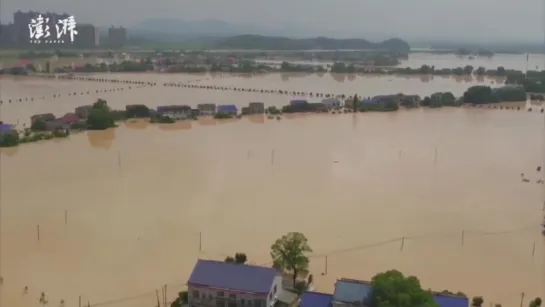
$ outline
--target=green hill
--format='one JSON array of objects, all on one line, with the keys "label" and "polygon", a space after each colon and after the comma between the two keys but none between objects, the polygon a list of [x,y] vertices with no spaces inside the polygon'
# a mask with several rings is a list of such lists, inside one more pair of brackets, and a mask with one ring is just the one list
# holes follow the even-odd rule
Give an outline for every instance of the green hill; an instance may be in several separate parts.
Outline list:
[{"label": "green hill", "polygon": [[371,42],[364,39],[336,39],[323,37],[299,39],[295,39],[284,37],[278,37],[254,35],[237,35],[221,41],[215,46],[220,49],[249,49],[272,50],[365,50],[383,50],[399,52],[410,52],[410,45],[405,41],[395,38],[376,43]]}]

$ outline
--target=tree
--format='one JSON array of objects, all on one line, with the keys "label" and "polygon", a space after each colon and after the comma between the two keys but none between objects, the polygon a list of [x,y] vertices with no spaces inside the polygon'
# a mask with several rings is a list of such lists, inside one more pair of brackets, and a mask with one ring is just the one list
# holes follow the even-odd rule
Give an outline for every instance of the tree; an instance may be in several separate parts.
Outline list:
[{"label": "tree", "polygon": [[150,111],[148,107],[144,105],[132,105],[130,106],[126,106],[126,117],[129,118],[145,118],[150,117]]},{"label": "tree", "polygon": [[542,299],[539,297],[535,298],[534,300],[530,301],[529,306],[530,307],[540,307],[542,303]]},{"label": "tree", "polygon": [[485,75],[486,73],[486,68],[481,66],[479,67],[474,71],[476,75],[481,76]]},{"label": "tree", "polygon": [[271,247],[271,256],[273,260],[274,267],[293,274],[293,284],[295,285],[298,276],[308,273],[309,258],[305,254],[312,252],[312,250],[308,243],[308,241],[304,234],[297,232],[291,232],[276,240],[276,242]]},{"label": "tree", "polygon": [[110,109],[107,105],[106,101],[100,99],[94,103],[92,108],[89,112],[87,120],[88,129],[93,130],[104,130],[115,126],[115,123],[113,115]]},{"label": "tree", "polygon": [[423,290],[418,279],[412,276],[405,277],[402,273],[396,270],[391,270],[375,275],[371,282],[373,289],[368,302],[370,307],[388,307],[392,306],[401,307],[411,307],[415,306],[426,307],[438,307],[438,305],[435,301],[430,291]]},{"label": "tree", "polygon": [[235,263],[235,259],[233,257],[229,256],[227,256],[224,261],[226,263]]},{"label": "tree", "polygon": [[241,264],[245,264],[247,261],[247,257],[245,253],[236,253],[234,257],[228,256],[225,258],[224,262],[229,263]]},{"label": "tree", "polygon": [[473,86],[469,88],[464,92],[463,97],[463,101],[467,103],[480,104],[494,102],[493,100],[493,96],[492,89],[488,86],[482,86],[478,85],[480,86]]},{"label": "tree", "polygon": [[15,131],[12,132],[3,134],[4,135],[0,135],[0,147],[13,147],[18,145],[20,141],[19,134]]},{"label": "tree", "polygon": [[474,297],[473,297],[471,305],[473,307],[481,307],[483,305],[484,301],[484,299],[482,297],[478,296]]},{"label": "tree", "polygon": [[358,107],[359,101],[357,95],[358,94],[354,94],[354,97],[352,103],[353,112],[355,113],[358,112]]},{"label": "tree", "polygon": [[47,129],[47,127],[45,121],[41,119],[37,119],[31,124],[31,128],[30,129],[34,131],[46,131]]},{"label": "tree", "polygon": [[172,302],[170,306],[173,307],[180,307],[188,303],[188,292],[186,291],[182,291],[178,293],[178,297]]},{"label": "tree", "polygon": [[242,253],[236,253],[234,259],[235,259],[235,263],[240,264],[245,264],[247,260],[247,258],[246,254]]}]

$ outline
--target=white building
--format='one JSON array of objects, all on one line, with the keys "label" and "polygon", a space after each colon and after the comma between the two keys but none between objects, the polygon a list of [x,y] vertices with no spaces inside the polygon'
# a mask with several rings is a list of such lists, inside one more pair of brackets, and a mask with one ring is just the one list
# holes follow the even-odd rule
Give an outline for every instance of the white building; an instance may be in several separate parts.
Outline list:
[{"label": "white building", "polygon": [[325,98],[327,99],[323,99],[322,102],[324,105],[326,109],[331,110],[339,108],[343,105],[342,104],[340,100],[332,98]]},{"label": "white building", "polygon": [[278,294],[282,289],[282,276],[278,270],[271,268],[244,264],[228,263],[210,260],[205,260],[199,259],[196,264],[190,277],[187,283],[188,287],[188,295],[189,307],[273,307],[278,299]]},{"label": "white building", "polygon": [[158,114],[176,119],[186,119],[190,117],[191,117],[191,107],[184,105],[172,105],[170,106],[163,106],[157,107],[157,110]]}]

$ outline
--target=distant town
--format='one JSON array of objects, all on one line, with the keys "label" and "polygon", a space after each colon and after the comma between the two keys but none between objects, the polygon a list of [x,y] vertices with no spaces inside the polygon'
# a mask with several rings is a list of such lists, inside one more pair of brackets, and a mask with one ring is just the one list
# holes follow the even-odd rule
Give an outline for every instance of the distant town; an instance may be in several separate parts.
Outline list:
[{"label": "distant town", "polygon": [[[71,16],[66,13],[57,14],[59,13],[29,11],[27,12],[17,11],[13,14],[13,23],[4,24],[0,24],[0,46],[12,48],[28,48],[34,45],[29,34],[29,25],[32,19],[36,19],[40,14],[46,20],[48,25],[53,25],[59,23],[57,22]],[[127,30],[123,27],[116,27],[112,26],[109,28],[106,41],[100,41],[99,28],[91,24],[83,24],[77,23],[77,37],[73,43],[69,40],[65,40],[61,43],[56,43],[56,48],[68,47],[83,48],[94,48],[99,46],[120,47],[126,44],[127,40]]]}]

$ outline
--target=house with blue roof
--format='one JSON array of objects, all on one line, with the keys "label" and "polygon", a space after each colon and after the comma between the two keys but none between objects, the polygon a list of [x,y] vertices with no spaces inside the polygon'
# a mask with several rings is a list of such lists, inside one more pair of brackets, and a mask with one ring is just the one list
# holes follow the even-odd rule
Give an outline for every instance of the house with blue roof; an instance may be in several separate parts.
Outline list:
[{"label": "house with blue roof", "polygon": [[372,104],[376,105],[379,104],[383,104],[397,100],[396,99],[396,95],[376,95],[378,96],[374,96],[367,99],[363,99],[361,102],[361,104]]},{"label": "house with blue roof", "polygon": [[218,105],[217,109],[217,113],[230,114],[228,115],[236,116],[238,113],[238,109],[236,105]]},{"label": "house with blue roof", "polygon": [[343,305],[347,305],[366,306],[367,300],[370,295],[372,291],[372,287],[370,282],[343,278],[338,280],[335,284],[335,290],[333,296],[333,305],[336,306]]},{"label": "house with blue roof", "polygon": [[[373,290],[370,282],[350,279],[341,278],[335,284],[335,290],[331,301],[331,305],[325,307],[350,306],[368,306],[368,300]],[[466,297],[436,292],[432,292],[435,302],[441,307],[469,307],[469,299]],[[316,297],[311,295],[307,300],[317,299]],[[325,297],[321,299],[325,301]]]},{"label": "house with blue roof", "polygon": [[296,106],[307,105],[309,102],[307,100],[297,99],[293,99],[295,100],[291,100],[289,104],[292,106]]},{"label": "house with blue roof", "polygon": [[282,279],[281,272],[273,268],[208,260],[199,259],[196,264],[190,277],[187,283],[188,289],[188,299],[189,307],[270,307],[274,306],[278,298],[278,294],[282,289]]},{"label": "house with blue roof", "polygon": [[2,137],[10,133],[12,133],[15,131],[14,128],[14,126],[9,124],[5,124],[2,122],[0,122],[0,138],[4,138]]},{"label": "house with blue roof", "polygon": [[324,293],[314,292],[307,291],[302,294],[300,300],[299,307],[332,307],[333,295]]}]

